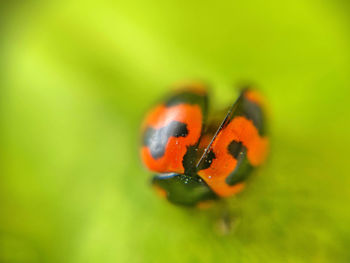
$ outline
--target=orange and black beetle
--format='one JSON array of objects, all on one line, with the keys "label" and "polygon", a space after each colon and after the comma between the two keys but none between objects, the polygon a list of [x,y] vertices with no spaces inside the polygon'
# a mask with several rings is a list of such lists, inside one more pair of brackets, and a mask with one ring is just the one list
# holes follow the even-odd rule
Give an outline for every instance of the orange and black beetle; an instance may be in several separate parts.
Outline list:
[{"label": "orange and black beetle", "polygon": [[[233,195],[244,189],[245,181],[251,173],[253,169],[263,163],[267,155],[269,142],[266,133],[265,121],[262,98],[258,92],[249,88],[242,89],[238,98],[228,110],[225,115],[217,114],[208,119],[208,96],[204,85],[198,84],[192,84],[186,86],[167,97],[162,103],[153,108],[147,116],[142,126],[142,138],[141,157],[145,165],[151,170],[158,173],[153,178],[152,182],[156,189],[170,201],[176,204],[188,206],[193,206],[203,202]],[[219,115],[225,118],[218,119]]]}]

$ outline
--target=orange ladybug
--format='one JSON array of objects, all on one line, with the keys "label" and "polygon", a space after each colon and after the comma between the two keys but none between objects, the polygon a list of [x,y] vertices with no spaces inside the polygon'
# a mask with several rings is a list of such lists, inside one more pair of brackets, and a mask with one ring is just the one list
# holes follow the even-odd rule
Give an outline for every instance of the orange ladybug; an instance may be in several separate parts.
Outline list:
[{"label": "orange ladybug", "polygon": [[206,201],[227,197],[238,193],[243,190],[246,180],[254,169],[263,163],[267,157],[269,142],[266,132],[266,127],[262,96],[256,91],[249,88],[244,88],[235,102],[229,108],[224,115],[220,114],[214,114],[208,118],[208,96],[206,86],[194,83],[183,87],[170,95],[161,103],[153,108],[146,117],[142,126],[142,135],[141,158],[146,167],[150,170],[157,173],[152,180],[153,186],[172,203],[187,206],[195,206]]}]

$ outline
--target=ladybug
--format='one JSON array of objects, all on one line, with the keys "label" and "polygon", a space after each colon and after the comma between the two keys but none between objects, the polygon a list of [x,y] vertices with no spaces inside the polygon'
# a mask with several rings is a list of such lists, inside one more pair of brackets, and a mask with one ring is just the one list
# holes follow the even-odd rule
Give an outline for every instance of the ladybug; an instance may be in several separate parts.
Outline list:
[{"label": "ladybug", "polygon": [[247,179],[255,168],[262,164],[267,156],[269,142],[266,133],[265,119],[263,107],[263,98],[258,92],[250,88],[242,89],[238,98],[225,112],[219,112],[208,117],[208,94],[205,85],[194,83],[189,85],[185,85],[165,98],[162,102],[150,110],[143,123],[141,130],[142,135],[141,158],[146,167],[157,174],[152,178],[152,184],[159,193],[174,204],[186,206],[199,206],[208,201],[228,197],[243,191]]}]

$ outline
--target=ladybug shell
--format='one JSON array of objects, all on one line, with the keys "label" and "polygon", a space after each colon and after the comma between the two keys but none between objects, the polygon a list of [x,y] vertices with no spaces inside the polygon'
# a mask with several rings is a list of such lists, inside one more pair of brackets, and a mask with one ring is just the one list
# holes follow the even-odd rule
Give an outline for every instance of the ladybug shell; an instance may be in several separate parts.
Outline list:
[{"label": "ladybug shell", "polygon": [[142,126],[142,137],[141,158],[146,166],[151,170],[155,172],[164,173],[174,172],[175,173],[184,173],[183,157],[186,153],[189,146],[197,145],[200,138],[207,109],[207,93],[202,85],[193,84],[176,92],[169,97],[162,103],[151,109]]},{"label": "ladybug shell", "polygon": [[238,193],[244,188],[245,181],[253,169],[261,164],[265,161],[267,155],[269,143],[268,139],[265,135],[265,131],[263,110],[263,100],[259,93],[249,90],[244,90],[229,111],[210,144],[198,164],[198,174],[218,196],[225,197]]}]

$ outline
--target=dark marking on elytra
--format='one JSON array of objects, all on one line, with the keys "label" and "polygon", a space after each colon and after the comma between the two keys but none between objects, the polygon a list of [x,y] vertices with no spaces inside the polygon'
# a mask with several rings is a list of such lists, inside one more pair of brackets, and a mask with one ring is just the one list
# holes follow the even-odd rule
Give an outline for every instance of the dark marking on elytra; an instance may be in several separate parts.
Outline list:
[{"label": "dark marking on elytra", "polygon": [[197,168],[199,170],[204,170],[210,167],[213,161],[216,157],[214,152],[210,150],[209,150],[204,159],[202,160]]},{"label": "dark marking on elytra", "polygon": [[225,119],[223,123],[221,128],[223,129],[237,116],[242,116],[249,120],[251,120],[261,136],[266,134],[265,120],[262,108],[256,103],[250,100],[243,95],[244,91],[243,92],[234,104],[230,109],[231,112],[229,112],[229,118]]},{"label": "dark marking on elytra", "polygon": [[208,98],[206,94],[199,94],[189,91],[185,91],[183,92],[179,92],[179,93],[172,96],[167,99],[164,105],[167,107],[171,107],[176,106],[182,104],[198,105],[201,108],[203,117],[203,122],[206,118],[208,109]]},{"label": "dark marking on elytra", "polygon": [[254,125],[257,129],[260,135],[264,135],[265,133],[264,116],[262,110],[260,106],[254,102],[253,102],[246,98],[243,99],[242,105],[237,114],[237,115],[246,117],[248,119],[252,121]]},{"label": "dark marking on elytra", "polygon": [[207,96],[205,95],[198,94],[190,91],[184,91],[186,92],[181,92],[172,96],[169,98],[167,100],[165,104],[166,107],[169,107],[178,105],[183,103],[194,104],[200,104],[200,106],[204,106],[202,105],[207,104],[207,100],[208,100]]},{"label": "dark marking on elytra", "polygon": [[188,133],[187,125],[184,123],[176,121],[172,121],[168,125],[158,129],[156,129],[149,127],[145,130],[143,138],[143,145],[147,146],[150,150],[151,155],[154,159],[158,159],[164,156],[166,148],[167,143],[170,137],[187,137]]},{"label": "dark marking on elytra", "polygon": [[237,163],[235,168],[225,180],[227,184],[231,186],[243,181],[249,176],[253,168],[249,161],[247,157],[247,149],[242,143],[242,142],[233,141],[228,145],[227,149],[230,155],[231,154],[237,161]]},{"label": "dark marking on elytra", "polygon": [[243,146],[242,142],[238,142],[233,140],[227,147],[228,152],[236,159],[238,158],[239,154],[243,151],[245,147]]},{"label": "dark marking on elytra", "polygon": [[187,147],[187,150],[184,156],[183,157],[182,163],[185,170],[185,174],[189,174],[188,175],[197,173],[196,172],[196,163],[198,152],[198,146],[196,145],[192,145]]}]

